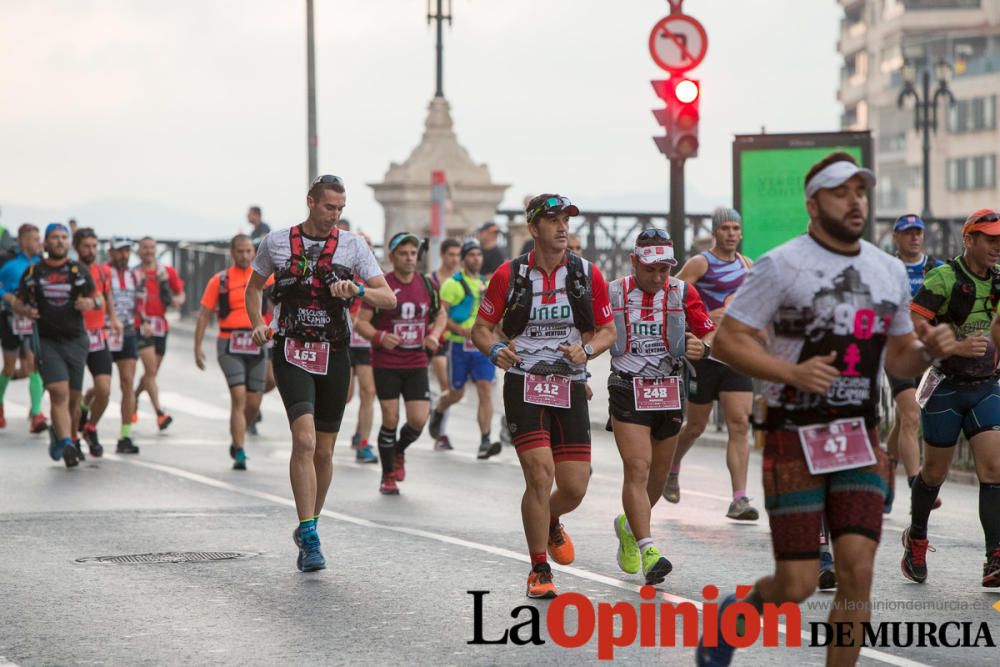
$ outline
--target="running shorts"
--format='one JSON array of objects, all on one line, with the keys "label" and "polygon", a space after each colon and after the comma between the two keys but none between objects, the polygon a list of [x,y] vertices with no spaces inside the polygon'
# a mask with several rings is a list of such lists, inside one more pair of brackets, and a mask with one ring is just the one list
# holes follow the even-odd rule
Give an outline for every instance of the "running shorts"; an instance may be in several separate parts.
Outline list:
[{"label": "running shorts", "polygon": [[975,384],[959,384],[951,382],[946,378],[940,383],[921,410],[921,426],[923,437],[929,446],[947,448],[956,445],[960,431],[969,439],[980,433],[991,430],[1000,430],[1000,387],[995,379]]},{"label": "running shorts", "polygon": [[89,345],[89,337],[84,333],[76,337],[65,339],[56,339],[39,337],[39,346],[37,363],[44,384],[49,385],[54,383],[68,381],[70,389],[77,391],[82,390]]},{"label": "running shorts", "polygon": [[262,350],[257,354],[234,354],[229,352],[230,339],[217,338],[217,360],[226,378],[228,387],[245,386],[248,392],[261,393],[265,387],[267,372],[267,350]]},{"label": "running shorts", "polygon": [[752,378],[738,372],[730,366],[709,358],[691,361],[695,374],[690,375],[688,379],[688,401],[697,404],[707,404],[719,399],[720,394],[726,392],[753,392]]},{"label": "running shorts", "polygon": [[507,424],[513,439],[513,443],[518,454],[540,447],[551,447],[554,462],[569,461],[589,462],[591,458],[591,436],[589,410],[584,382],[571,382],[570,408],[553,408],[523,402],[525,376],[508,372],[504,377],[503,400]]},{"label": "running shorts", "polygon": [[112,351],[111,355],[114,362],[131,359],[134,360],[138,358],[138,334],[134,331],[126,331],[123,336],[122,341],[122,348],[118,351]]},{"label": "running shorts", "polygon": [[456,390],[462,389],[468,380],[475,382],[482,381],[494,381],[496,369],[486,356],[477,349],[473,350],[466,350],[464,342],[449,341],[448,345],[449,373],[451,387]]},{"label": "running shorts", "polygon": [[626,423],[639,425],[650,429],[650,435],[652,439],[658,441],[673,437],[680,432],[684,416],[683,410],[642,411],[635,409],[635,400],[634,389],[631,380],[618,377],[611,373],[608,380],[609,404],[609,413],[615,420]]},{"label": "running shorts", "polygon": [[89,351],[86,360],[86,365],[92,376],[95,377],[102,375],[111,375],[113,367],[112,355],[106,344],[101,349],[94,351]]},{"label": "running shorts", "polygon": [[363,365],[371,365],[371,347],[349,347],[350,362],[352,367]]},{"label": "running shorts", "polygon": [[401,395],[404,401],[430,401],[430,393],[428,372],[426,368],[412,368],[406,369],[384,368],[374,367],[373,373],[377,396],[380,401],[397,400]]},{"label": "running shorts", "polygon": [[140,350],[150,347],[155,347],[155,352],[157,356],[161,357],[165,356],[167,345],[167,335],[166,333],[162,336],[151,336],[147,337],[143,336],[139,336],[137,347]]},{"label": "running shorts", "polygon": [[284,337],[277,337],[273,350],[273,366],[275,379],[290,424],[305,413],[314,415],[316,431],[324,433],[337,433],[340,428],[346,403],[351,374],[350,358],[347,347],[330,350],[326,376],[312,374],[288,362],[284,355]]},{"label": "running shorts", "polygon": [[5,308],[0,314],[0,345],[5,352],[22,354],[30,351],[30,336],[23,336],[15,334],[13,330],[13,313]]},{"label": "running shorts", "polygon": [[892,376],[887,373],[886,377],[888,381],[892,398],[894,398],[902,392],[911,389],[916,389],[918,382],[918,380],[914,378],[897,378]]}]

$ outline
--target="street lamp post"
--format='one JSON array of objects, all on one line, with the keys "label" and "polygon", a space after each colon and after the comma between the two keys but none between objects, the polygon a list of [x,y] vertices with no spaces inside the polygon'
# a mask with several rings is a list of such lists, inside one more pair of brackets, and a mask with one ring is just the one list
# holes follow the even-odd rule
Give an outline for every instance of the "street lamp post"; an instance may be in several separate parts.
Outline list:
[{"label": "street lamp post", "polygon": [[914,98],[914,125],[917,132],[922,134],[923,172],[923,208],[920,216],[926,220],[931,219],[930,198],[930,132],[936,132],[938,123],[937,112],[938,101],[942,97],[948,98],[949,104],[955,104],[955,99],[948,85],[948,78],[951,68],[949,64],[942,60],[934,67],[938,82],[937,87],[932,96],[930,89],[931,83],[931,71],[925,66],[922,71],[922,94],[918,93],[915,87],[916,79],[916,68],[909,62],[904,63],[901,73],[904,86],[898,97],[897,104],[899,108],[903,107],[907,97]]}]

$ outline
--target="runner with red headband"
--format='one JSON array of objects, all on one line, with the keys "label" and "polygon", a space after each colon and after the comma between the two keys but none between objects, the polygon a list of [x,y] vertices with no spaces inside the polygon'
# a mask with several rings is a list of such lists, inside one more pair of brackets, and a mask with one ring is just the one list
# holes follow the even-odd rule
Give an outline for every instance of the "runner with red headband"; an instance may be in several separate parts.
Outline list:
[{"label": "runner with red headband", "polygon": [[587,361],[609,349],[616,335],[605,279],[597,267],[567,250],[570,217],[578,215],[580,210],[565,197],[545,193],[530,200],[526,208],[527,228],[535,243],[534,251],[503,263],[492,276],[472,330],[472,341],[494,364],[505,371],[503,393],[505,413],[526,482],[521,508],[532,568],[527,581],[527,597],[550,598],[557,594],[545,550],[561,565],[574,562],[574,546],[559,520],[579,505],[587,489],[590,472],[591,444],[590,419],[585,390]]},{"label": "runner with red headband", "polygon": [[611,373],[608,380],[610,424],[624,465],[622,500],[624,512],[615,519],[614,526],[619,542],[617,561],[623,571],[634,574],[641,568],[646,585],[660,584],[673,567],[653,543],[650,526],[651,508],[660,498],[676,449],[683,419],[685,359],[703,359],[709,348],[700,340],[715,329],[696,287],[669,275],[676,263],[672,240],[664,230],[647,229],[638,236],[631,256],[632,274],[610,283],[609,298],[615,320],[616,340],[611,349]]}]

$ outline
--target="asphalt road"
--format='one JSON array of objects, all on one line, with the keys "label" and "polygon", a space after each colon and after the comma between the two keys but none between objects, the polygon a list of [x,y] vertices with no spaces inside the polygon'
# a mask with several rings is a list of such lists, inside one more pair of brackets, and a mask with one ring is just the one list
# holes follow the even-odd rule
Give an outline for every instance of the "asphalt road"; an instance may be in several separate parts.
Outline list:
[{"label": "asphalt road", "polygon": [[[266,397],[261,435],[249,443],[249,472],[231,471],[227,448],[227,393],[217,366],[200,373],[191,360],[189,337],[174,336],[161,378],[162,400],[176,421],[165,434],[158,434],[145,400],[135,439],[142,449],[138,457],[105,456],[70,471],[46,457],[46,438],[26,435],[26,383],[12,383],[5,402],[9,425],[0,438],[0,665],[319,664],[575,664],[599,662],[596,636],[578,648],[557,647],[547,628],[548,601],[530,602],[524,596],[527,560],[518,507],[524,483],[512,450],[488,462],[476,461],[475,403],[468,399],[456,408],[449,425],[455,452],[435,453],[426,435],[407,452],[407,479],[398,498],[378,495],[379,466],[356,464],[345,434],[337,445],[333,487],[319,528],[330,569],[307,575],[297,572],[290,532],[296,523],[286,471],[290,445],[278,395]],[[766,521],[741,525],[723,517],[730,499],[723,450],[707,442],[693,449],[682,473],[683,501],[654,508],[654,537],[675,568],[659,591],[660,602],[702,601],[702,587],[712,583],[725,593],[770,571],[772,562]],[[898,502],[886,522],[876,564],[875,621],[986,621],[995,640],[1000,642],[1000,613],[991,609],[1000,593],[979,587],[983,557],[977,487],[949,483],[942,491],[944,506],[931,517],[930,581],[920,587],[899,574],[900,535],[907,518],[907,502]],[[583,506],[563,520],[578,549],[574,565],[555,569],[559,591],[582,593],[594,603],[640,603],[638,578],[617,569],[612,519],[619,512],[621,465],[610,434],[594,428],[594,474]],[[997,648],[885,648],[864,651],[862,664],[1000,665]],[[521,605],[539,610],[541,645],[470,645],[474,632],[474,596],[467,591],[482,591],[482,636],[493,641],[532,613]],[[808,646],[808,635],[801,648],[752,648],[739,652],[734,664],[823,665],[825,649]],[[197,563],[115,564],[79,560],[103,556],[186,551],[242,553],[244,558]],[[646,664],[693,664],[693,648],[642,647],[637,643],[614,651],[616,661]],[[803,624],[824,620],[832,595],[820,592],[802,606]],[[757,453],[752,456],[750,494],[763,509]],[[113,409],[100,431],[111,452],[118,422]],[[607,416],[600,392],[591,408],[596,423]],[[348,407],[343,433],[353,432],[356,403]],[[576,611],[569,607],[566,632],[576,633]]]}]

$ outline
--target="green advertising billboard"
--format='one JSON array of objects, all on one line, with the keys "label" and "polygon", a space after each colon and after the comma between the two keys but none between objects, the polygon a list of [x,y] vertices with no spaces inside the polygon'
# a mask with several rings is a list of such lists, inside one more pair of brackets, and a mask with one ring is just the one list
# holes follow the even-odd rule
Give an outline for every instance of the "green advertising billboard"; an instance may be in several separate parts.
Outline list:
[{"label": "green advertising billboard", "polygon": [[[871,137],[869,132],[845,132],[839,133],[738,135],[734,142],[734,204],[743,217],[743,253],[753,259],[806,230],[808,219],[805,207],[804,178],[810,167],[831,152],[841,150],[853,155],[860,165],[871,167]],[[874,196],[870,200],[873,209]]]}]

